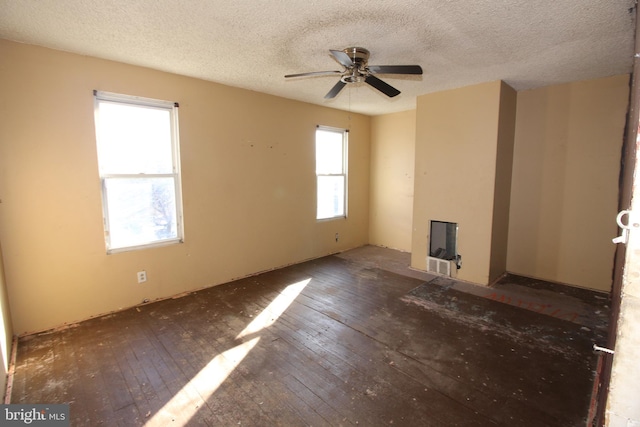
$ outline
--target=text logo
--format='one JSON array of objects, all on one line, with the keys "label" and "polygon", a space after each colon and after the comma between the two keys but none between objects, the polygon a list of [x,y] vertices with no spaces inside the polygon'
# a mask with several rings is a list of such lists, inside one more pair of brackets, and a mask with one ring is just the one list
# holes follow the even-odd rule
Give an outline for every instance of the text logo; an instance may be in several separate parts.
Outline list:
[{"label": "text logo", "polygon": [[4,404],[0,406],[0,426],[23,426],[52,427],[70,427],[69,410],[69,404]]}]

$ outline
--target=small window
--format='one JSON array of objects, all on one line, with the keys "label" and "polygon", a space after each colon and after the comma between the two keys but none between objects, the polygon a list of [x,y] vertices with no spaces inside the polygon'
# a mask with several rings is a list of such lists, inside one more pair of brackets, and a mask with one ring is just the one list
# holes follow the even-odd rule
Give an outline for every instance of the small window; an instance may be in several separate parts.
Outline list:
[{"label": "small window", "polygon": [[341,217],[346,217],[347,177],[347,141],[348,131],[322,127],[318,127],[316,131],[316,164],[317,186],[317,219],[327,219]]},{"label": "small window", "polygon": [[105,238],[108,253],[179,242],[183,240],[180,173],[179,168],[178,123],[178,107],[176,103],[95,91],[95,118],[99,173],[101,179]]}]

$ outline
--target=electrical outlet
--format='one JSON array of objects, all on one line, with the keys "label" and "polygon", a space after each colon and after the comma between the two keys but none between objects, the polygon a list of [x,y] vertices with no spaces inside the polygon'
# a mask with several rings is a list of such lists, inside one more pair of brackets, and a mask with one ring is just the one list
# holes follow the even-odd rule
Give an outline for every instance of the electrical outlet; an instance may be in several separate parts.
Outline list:
[{"label": "electrical outlet", "polygon": [[147,276],[146,271],[141,271],[137,272],[137,279],[138,283],[143,283],[147,281]]},{"label": "electrical outlet", "polygon": [[339,233],[335,233],[335,241],[338,242],[339,240]]}]

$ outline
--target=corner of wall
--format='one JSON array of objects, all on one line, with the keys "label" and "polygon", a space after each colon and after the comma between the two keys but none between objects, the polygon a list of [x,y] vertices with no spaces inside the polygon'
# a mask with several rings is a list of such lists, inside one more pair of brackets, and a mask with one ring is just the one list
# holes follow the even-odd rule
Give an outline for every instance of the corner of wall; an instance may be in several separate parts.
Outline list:
[{"label": "corner of wall", "polygon": [[12,349],[13,337],[13,330],[5,277],[1,241],[0,243],[0,358],[2,363],[0,363],[0,389],[5,391]]},{"label": "corner of wall", "polygon": [[496,160],[491,243],[491,251],[489,277],[489,283],[493,282],[507,271],[508,236],[511,187],[514,148],[517,92],[510,86],[501,80],[500,95],[500,102],[498,118],[498,130],[496,152]]}]

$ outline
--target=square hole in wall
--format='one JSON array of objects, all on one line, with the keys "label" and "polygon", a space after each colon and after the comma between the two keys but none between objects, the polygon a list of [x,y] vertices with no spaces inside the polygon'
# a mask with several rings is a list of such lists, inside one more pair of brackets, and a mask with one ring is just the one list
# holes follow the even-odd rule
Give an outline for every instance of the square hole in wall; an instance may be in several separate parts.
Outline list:
[{"label": "square hole in wall", "polygon": [[457,223],[441,221],[437,221],[431,220],[430,225],[429,252],[430,257],[448,260],[457,260],[457,237],[458,227]]}]

